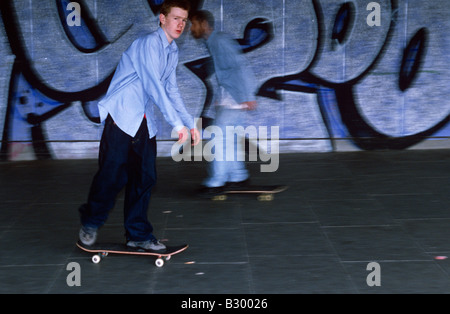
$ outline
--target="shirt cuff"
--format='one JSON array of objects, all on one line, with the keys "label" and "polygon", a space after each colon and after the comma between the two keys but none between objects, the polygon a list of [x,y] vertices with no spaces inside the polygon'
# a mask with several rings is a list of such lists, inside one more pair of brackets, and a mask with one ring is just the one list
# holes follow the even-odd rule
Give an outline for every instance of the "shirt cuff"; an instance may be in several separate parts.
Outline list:
[{"label": "shirt cuff", "polygon": [[174,131],[180,132],[185,126],[180,125],[178,127],[177,125],[174,129],[176,130]]}]

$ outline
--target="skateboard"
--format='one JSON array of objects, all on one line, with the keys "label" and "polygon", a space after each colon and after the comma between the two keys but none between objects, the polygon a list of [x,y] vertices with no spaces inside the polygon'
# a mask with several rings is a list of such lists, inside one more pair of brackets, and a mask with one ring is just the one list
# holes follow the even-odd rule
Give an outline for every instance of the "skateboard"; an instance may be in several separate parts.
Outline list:
[{"label": "skateboard", "polygon": [[223,201],[227,199],[227,195],[232,194],[257,194],[257,201],[272,201],[274,198],[274,194],[276,194],[284,191],[289,187],[282,185],[266,186],[260,185],[261,186],[255,185],[254,186],[250,186],[243,188],[229,190],[225,190],[219,194],[213,196],[212,199],[214,201]]},{"label": "skateboard", "polygon": [[83,245],[79,240],[76,244],[81,250],[91,253],[96,253],[92,257],[92,262],[96,264],[100,263],[100,261],[110,253],[113,254],[136,255],[156,256],[157,258],[154,264],[158,267],[164,267],[164,260],[167,261],[171,259],[171,256],[182,252],[188,248],[188,245],[171,246],[167,246],[166,250],[161,252],[153,251],[146,251],[142,249],[128,247],[124,244],[112,243],[103,243],[95,244],[91,246],[87,246]]}]

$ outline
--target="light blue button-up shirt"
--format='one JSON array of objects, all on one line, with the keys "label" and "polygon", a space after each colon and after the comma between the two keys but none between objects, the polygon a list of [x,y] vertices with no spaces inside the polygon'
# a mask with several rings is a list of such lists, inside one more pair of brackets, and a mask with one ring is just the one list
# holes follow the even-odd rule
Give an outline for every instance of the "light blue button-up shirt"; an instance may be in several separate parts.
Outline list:
[{"label": "light blue button-up shirt", "polygon": [[[222,87],[229,93],[238,104],[249,101],[255,101],[256,81],[253,72],[242,53],[238,42],[223,32],[214,31],[209,37],[206,42],[209,51],[213,59],[215,71],[218,83]],[[215,99],[216,102],[221,100]]]},{"label": "light blue button-up shirt", "polygon": [[190,129],[194,128],[194,122],[192,117],[187,111],[179,91],[176,78],[176,68],[178,64],[178,48],[175,42],[169,43],[163,29],[159,28],[158,30],[135,40],[123,54],[114,74],[106,95],[98,104],[101,121],[105,120],[109,114],[120,129],[132,137],[136,135],[145,113],[150,137],[154,137],[157,132],[157,126],[154,114],[154,103],[158,107],[168,123],[178,131],[185,125]]}]

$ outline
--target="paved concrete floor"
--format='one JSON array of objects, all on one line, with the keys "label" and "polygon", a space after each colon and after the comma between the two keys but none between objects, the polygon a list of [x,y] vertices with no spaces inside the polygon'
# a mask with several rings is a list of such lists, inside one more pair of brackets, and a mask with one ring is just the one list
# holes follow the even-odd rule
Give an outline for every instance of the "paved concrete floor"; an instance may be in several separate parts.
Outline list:
[{"label": "paved concrete floor", "polygon": [[[75,247],[79,225],[77,208],[86,198],[89,186],[96,169],[96,160],[0,162],[0,293],[119,293],[210,294],[223,293],[252,294],[343,293],[347,294],[406,293],[450,293],[450,259],[436,259],[437,256],[450,257],[450,150],[433,150],[280,155],[280,169],[274,173],[259,173],[259,163],[249,164],[254,184],[288,184],[290,188],[270,202],[259,202],[253,197],[233,197],[221,203],[198,199],[194,193],[205,174],[204,163],[186,162],[178,163],[166,158],[158,158],[159,183],[154,192],[149,213],[156,235],[168,244],[190,243],[187,251],[174,257],[162,268],[155,267],[152,257],[110,256],[99,264],[90,262],[91,255]],[[121,194],[106,226],[100,232],[99,241],[123,241],[122,214],[123,195]],[[80,266],[80,286],[68,286],[67,279],[76,279],[75,268],[66,269],[73,261]],[[378,279],[381,286],[368,286],[367,278],[371,283]],[[379,268],[366,268],[370,262],[378,262]]]}]

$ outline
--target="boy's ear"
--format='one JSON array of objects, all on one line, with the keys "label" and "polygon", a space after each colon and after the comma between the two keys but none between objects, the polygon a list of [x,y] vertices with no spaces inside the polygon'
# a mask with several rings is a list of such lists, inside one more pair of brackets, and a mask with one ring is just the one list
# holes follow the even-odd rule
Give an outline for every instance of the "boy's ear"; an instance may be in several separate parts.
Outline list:
[{"label": "boy's ear", "polygon": [[165,15],[161,14],[160,13],[159,18],[161,24],[165,24]]}]

